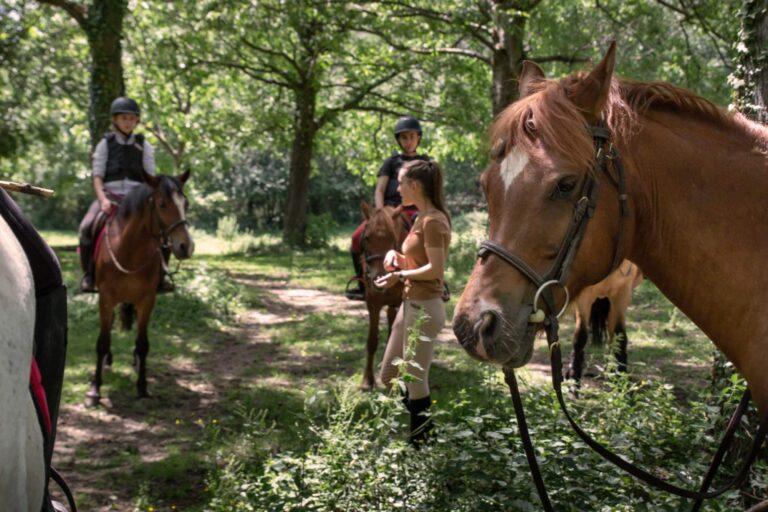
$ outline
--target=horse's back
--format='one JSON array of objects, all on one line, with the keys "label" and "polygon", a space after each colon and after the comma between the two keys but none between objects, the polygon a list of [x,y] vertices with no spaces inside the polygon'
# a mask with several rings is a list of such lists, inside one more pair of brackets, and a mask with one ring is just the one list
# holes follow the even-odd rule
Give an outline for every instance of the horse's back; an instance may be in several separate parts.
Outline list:
[{"label": "horse's back", "polygon": [[29,391],[31,359],[33,354],[33,341],[35,318],[35,286],[32,272],[25,253],[5,219],[0,215],[0,462],[0,492],[4,506],[12,506],[8,510],[37,511],[41,508],[45,473],[42,435]]},{"label": "horse's back", "polygon": [[631,301],[632,292],[642,281],[643,275],[638,266],[628,260],[624,260],[614,271],[601,281],[584,289],[574,301],[576,305],[574,313],[588,316],[591,306],[597,299],[604,298],[608,299],[613,303],[619,304],[621,308],[627,307]]}]

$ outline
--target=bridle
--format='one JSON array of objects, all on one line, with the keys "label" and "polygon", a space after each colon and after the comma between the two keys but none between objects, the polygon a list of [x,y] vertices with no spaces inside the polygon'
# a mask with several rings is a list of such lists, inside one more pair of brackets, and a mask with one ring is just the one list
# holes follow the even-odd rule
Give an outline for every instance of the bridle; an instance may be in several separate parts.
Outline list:
[{"label": "bridle", "polygon": [[[565,310],[569,298],[565,282],[589,221],[597,205],[598,178],[604,173],[616,186],[621,216],[612,267],[616,268],[621,261],[624,226],[624,218],[628,217],[626,182],[626,174],[618,151],[612,143],[610,131],[602,125],[589,126],[597,152],[594,166],[585,178],[571,220],[551,269],[542,276],[522,259],[491,239],[480,243],[478,255],[481,259],[495,255],[512,266],[531,281],[536,286],[529,323],[543,323],[550,352],[552,384],[561,408],[572,428],[584,442],[605,459],[647,484],[678,496],[694,500],[692,512],[698,511],[704,500],[716,497],[739,485],[746,479],[750,467],[756,458],[768,430],[768,415],[761,420],[750,450],[739,471],[726,485],[713,491],[709,489],[750,401],[751,395],[749,389],[745,391],[738,406],[732,415],[725,433],[698,490],[694,491],[671,484],[638,467],[611,451],[595,440],[578,425],[569,412],[564,400],[562,390],[563,378],[558,319]],[[528,429],[523,406],[514,370],[505,366],[504,374],[513,402],[523,445],[534,482],[545,512],[553,511],[540,471]],[[551,287],[555,285],[562,287],[566,295],[565,306],[557,313]],[[612,160],[617,176],[613,177],[608,167],[608,160]],[[538,307],[538,298],[544,299],[546,311]]]},{"label": "bridle", "polygon": [[[366,266],[375,261],[385,259],[386,253],[368,253],[367,237],[364,230],[360,243]],[[367,272],[364,272],[364,279],[366,287],[378,293],[383,293],[388,290],[385,288],[380,288],[369,283],[371,280]],[[402,242],[398,240],[397,231],[394,232],[394,243],[389,249],[398,251],[401,250]],[[404,231],[408,232],[411,228],[409,227]],[[408,223],[403,219],[404,224]],[[400,217],[404,216],[401,212]],[[402,219],[398,219],[396,222],[400,221]]]},{"label": "bridle", "polygon": [[[174,222],[168,226],[164,226],[157,211],[157,207],[153,199],[150,196],[150,201],[152,208],[152,215],[159,228],[159,234],[150,234],[150,238],[154,240],[158,246],[156,251],[160,256],[161,264],[165,273],[170,274],[168,267],[162,254],[162,249],[166,249],[170,247],[170,237],[174,230],[182,226],[188,226],[190,222],[184,217]],[[110,218],[105,227],[105,236],[107,249],[112,262],[119,271],[125,274],[135,274],[144,270],[154,262],[151,258],[138,268],[133,270],[126,269],[118,260],[112,248],[109,233],[114,216]]]}]

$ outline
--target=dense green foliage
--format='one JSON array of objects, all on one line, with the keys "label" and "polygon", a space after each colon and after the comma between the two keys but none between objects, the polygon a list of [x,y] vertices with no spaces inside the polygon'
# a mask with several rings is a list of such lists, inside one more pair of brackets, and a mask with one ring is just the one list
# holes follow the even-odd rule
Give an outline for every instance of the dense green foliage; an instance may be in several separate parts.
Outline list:
[{"label": "dense green foliage", "polygon": [[[423,150],[445,164],[449,204],[454,211],[464,211],[480,203],[475,179],[486,158],[485,131],[491,119],[491,69],[482,59],[439,50],[450,45],[487,59],[489,50],[477,40],[462,36],[473,26],[492,31],[483,3],[463,0],[335,2],[333,10],[314,0],[304,0],[281,7],[279,2],[129,2],[123,44],[126,90],[144,105],[143,129],[155,147],[161,172],[173,173],[188,166],[193,169],[192,216],[199,225],[214,229],[219,216],[235,215],[241,227],[277,229],[282,225],[298,111],[297,90],[306,82],[317,93],[314,116],[317,123],[308,204],[310,214],[330,213],[338,223],[357,219],[359,199],[371,197],[371,186],[381,160],[397,148],[390,132],[397,113],[415,113],[427,121]],[[88,45],[85,35],[63,10],[28,0],[0,0],[0,107],[0,175],[56,188],[55,200],[27,204],[36,222],[43,227],[73,228],[93,194],[88,177]],[[527,11],[524,57],[545,59],[544,68],[555,77],[579,68],[563,58],[596,59],[612,37],[619,41],[618,73],[635,78],[667,80],[688,87],[723,105],[730,95],[726,78],[732,70],[738,28],[737,1],[699,1],[674,10],[648,0],[619,1],[546,0]],[[312,81],[302,74],[301,27],[311,22],[323,27]],[[413,12],[445,12],[444,20],[406,13]],[[393,77],[370,90],[365,88],[390,73]],[[356,103],[352,92],[368,92]]]}]

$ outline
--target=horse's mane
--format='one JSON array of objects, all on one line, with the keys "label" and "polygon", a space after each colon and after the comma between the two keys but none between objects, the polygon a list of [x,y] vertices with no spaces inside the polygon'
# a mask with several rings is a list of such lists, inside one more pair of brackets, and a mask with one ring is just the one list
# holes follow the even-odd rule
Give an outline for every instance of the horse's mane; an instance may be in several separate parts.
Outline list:
[{"label": "horse's mane", "polygon": [[384,230],[392,233],[396,233],[395,224],[391,216],[393,209],[386,207],[374,210],[367,222],[366,231],[374,231]]},{"label": "horse's mane", "polygon": [[[507,149],[519,143],[529,153],[533,151],[534,141],[530,134],[531,128],[544,145],[583,168],[592,167],[595,155],[593,142],[577,106],[568,99],[575,87],[586,75],[582,72],[557,80],[545,80],[533,85],[533,92],[512,105],[499,115],[491,129],[491,141],[505,140]],[[763,152],[768,148],[768,129],[747,119],[741,114],[728,112],[693,92],[664,82],[642,82],[625,79],[613,79],[603,115],[604,121],[615,139],[627,142],[638,129],[637,118],[651,111],[677,112],[728,129],[739,131]]]},{"label": "horse's mane", "polygon": [[[126,219],[136,213],[140,213],[145,208],[153,190],[149,185],[144,183],[133,188],[125,197],[119,206],[118,213],[122,219]],[[159,181],[158,187],[167,197],[171,197],[173,192],[181,192],[182,188],[181,183],[177,178],[165,175],[158,175]]]}]

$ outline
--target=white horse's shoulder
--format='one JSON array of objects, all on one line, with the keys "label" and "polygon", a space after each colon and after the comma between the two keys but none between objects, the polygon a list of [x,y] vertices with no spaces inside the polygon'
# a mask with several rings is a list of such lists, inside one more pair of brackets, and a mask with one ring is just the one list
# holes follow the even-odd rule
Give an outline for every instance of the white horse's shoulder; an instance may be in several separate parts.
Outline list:
[{"label": "white horse's shoulder", "polygon": [[33,341],[35,318],[35,292],[32,272],[23,249],[5,220],[0,216],[0,461],[0,493],[4,506],[11,506],[13,510],[40,510],[44,483],[41,472],[43,464],[42,436],[35,414],[30,414],[31,397],[28,390],[30,375],[30,363],[33,352]]}]

